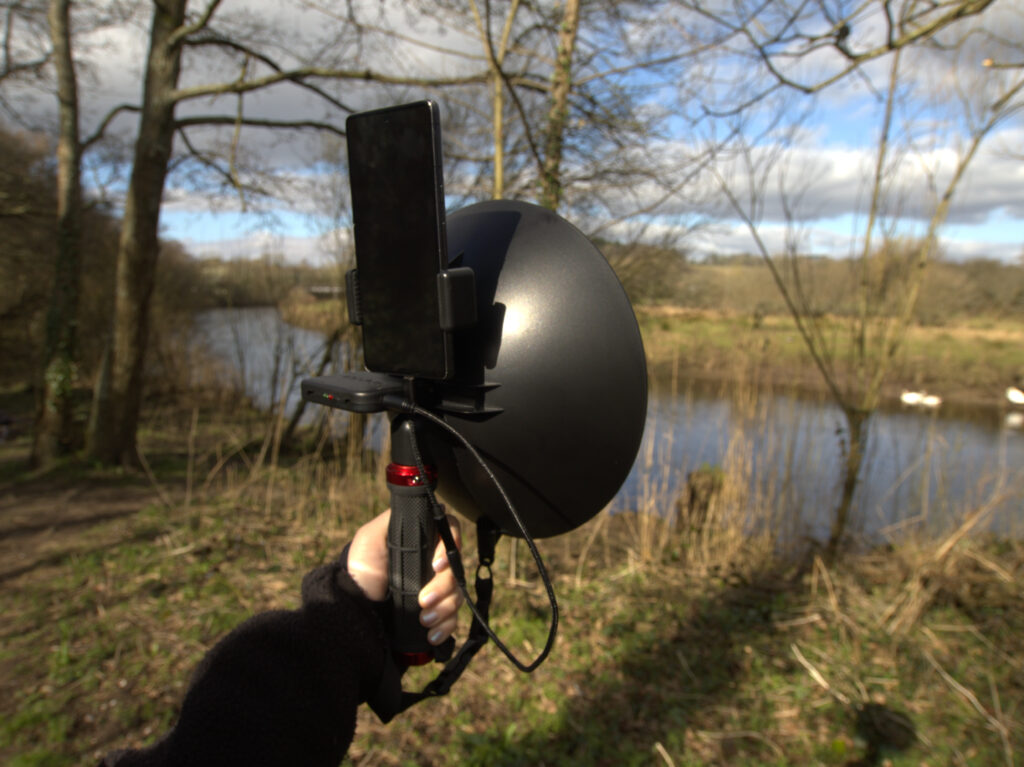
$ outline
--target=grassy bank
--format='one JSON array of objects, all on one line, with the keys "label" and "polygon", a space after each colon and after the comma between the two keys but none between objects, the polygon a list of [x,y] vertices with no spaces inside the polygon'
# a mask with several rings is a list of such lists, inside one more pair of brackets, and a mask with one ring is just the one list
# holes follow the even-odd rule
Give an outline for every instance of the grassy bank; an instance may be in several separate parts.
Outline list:
[{"label": "grassy bank", "polygon": [[[540,543],[553,572],[564,617],[553,657],[532,676],[517,674],[492,646],[482,653],[449,697],[422,704],[386,727],[364,710],[348,762],[361,765],[750,764],[1009,764],[1024,745],[1024,553],[1018,543],[948,538],[851,556],[828,568],[817,558],[779,559],[767,538],[747,538],[727,529],[670,527],[654,515],[603,515],[571,535]],[[141,439],[150,474],[102,471],[73,463],[40,478],[12,469],[28,449],[25,437],[0,449],[0,607],[5,617],[0,649],[0,763],[23,766],[84,764],[111,748],[149,741],[170,724],[191,670],[208,646],[246,616],[264,609],[295,606],[303,572],[338,552],[355,528],[385,505],[379,476],[344,473],[343,447],[327,441],[291,452],[276,449],[273,434],[254,414],[169,408],[150,413]],[[532,657],[546,635],[545,597],[519,546],[514,560],[507,541],[499,551],[495,624],[500,634],[524,657]]]},{"label": "grassy bank", "polygon": [[[664,377],[674,374],[686,381],[736,382],[782,390],[795,388],[807,392],[826,393],[826,387],[803,343],[792,319],[784,315],[755,316],[749,313],[667,307],[639,307],[637,313],[652,373]],[[1004,391],[1019,376],[1024,375],[1024,321],[1009,319],[963,318],[944,326],[912,325],[894,362],[883,397],[895,404],[902,389],[926,390],[939,395],[952,407],[1004,407]],[[282,317],[290,323],[327,333],[336,328],[342,309],[337,301],[298,301],[294,299],[281,303]],[[851,335],[844,320],[835,318],[826,334],[834,340],[833,355],[839,370],[850,369]]]},{"label": "grassy bank", "polygon": [[[649,359],[655,370],[666,370],[678,363],[681,376],[695,379],[752,380],[780,387],[794,386],[813,391],[824,391],[824,384],[804,346],[792,318],[780,315],[760,317],[664,307],[639,310],[638,314]],[[894,362],[885,395],[891,401],[897,400],[901,389],[922,389],[938,394],[949,404],[1003,406],[1005,388],[1024,371],[1024,321],[973,319],[942,327],[912,325]],[[834,341],[833,356],[841,369],[850,365],[852,337],[842,319],[834,319],[825,335]]]}]

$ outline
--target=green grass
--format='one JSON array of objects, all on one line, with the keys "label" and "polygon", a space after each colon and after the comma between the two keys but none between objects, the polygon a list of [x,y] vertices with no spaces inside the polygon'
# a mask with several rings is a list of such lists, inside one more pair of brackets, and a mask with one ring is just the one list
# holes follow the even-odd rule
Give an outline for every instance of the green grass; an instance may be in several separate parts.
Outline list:
[{"label": "green grass", "polygon": [[[699,573],[688,567],[686,547],[694,532],[665,532],[670,559],[639,562],[637,532],[614,518],[605,521],[578,580],[576,570],[593,528],[541,544],[555,579],[563,619],[552,657],[532,675],[518,674],[492,645],[483,651],[448,697],[422,703],[385,727],[364,709],[348,763],[432,765],[682,765],[1011,764],[1008,754],[1024,750],[1024,552],[1018,541],[964,541],[936,564],[934,542],[848,556],[827,570],[820,562],[772,560],[739,546]],[[111,749],[150,742],[171,726],[190,674],[207,648],[249,614],[297,604],[301,579],[308,569],[336,555],[357,525],[382,507],[380,479],[342,476],[307,458],[253,470],[241,457],[184,507],[181,474],[189,417],[177,433],[165,426],[146,429],[144,448],[161,444],[169,466],[160,496],[136,475],[114,475],[80,466],[42,478],[23,477],[0,485],[0,498],[59,497],[69,483],[82,483],[81,502],[95,488],[139,502],[131,513],[39,534],[3,528],[30,558],[0,584],[0,764],[61,765],[88,763]],[[531,568],[520,558],[515,583],[510,582],[507,543],[500,545],[493,626],[523,660],[532,659],[543,644],[547,628],[546,600]],[[196,477],[204,477],[228,431],[196,440]],[[891,630],[912,609],[920,612],[901,632]],[[434,669],[423,669],[409,689],[425,684]],[[878,732],[913,732],[912,743]]]},{"label": "green grass", "polygon": [[[637,314],[651,368],[656,375],[666,377],[674,373],[683,379],[761,384],[824,392],[826,388],[795,323],[779,302],[773,286],[767,285],[773,301],[753,300],[767,286],[746,285],[752,296],[747,302],[733,300],[728,306],[748,306],[749,310],[737,309],[720,311],[675,307],[638,307]],[[926,388],[952,402],[973,405],[1002,403],[1003,390],[1018,375],[1024,374],[1024,320],[968,316],[948,317],[943,327],[912,325],[893,362],[885,395],[894,402],[902,388]],[[853,339],[849,320],[824,314],[819,321],[840,375],[852,375]],[[324,332],[331,330],[341,308],[337,300],[308,303],[287,303],[283,308],[289,322]],[[719,279],[727,285],[735,274],[753,274],[747,267],[704,267],[710,272],[720,272]],[[755,310],[760,305],[769,306],[771,314]]]},{"label": "green grass", "polygon": [[[791,317],[773,314],[757,320],[749,315],[688,310],[640,309],[639,320],[650,364],[656,375],[664,377],[674,374],[685,380],[712,380],[825,391],[825,385]],[[1024,372],[1024,322],[1005,320],[982,323],[968,320],[942,327],[911,326],[892,363],[885,394],[894,401],[902,388],[923,388],[940,395],[951,404],[1004,406],[1003,393],[1007,385]],[[840,377],[853,374],[852,337],[846,320],[822,318],[824,337],[828,339],[830,357],[835,360]]]},{"label": "green grass", "polygon": [[[427,704],[384,728],[365,718],[355,753],[417,754],[418,764],[577,765],[662,764],[662,750],[676,765],[846,764],[874,753],[896,765],[932,763],[1006,764],[1004,742],[961,694],[946,684],[924,656],[929,652],[949,675],[992,707],[996,691],[1007,721],[1017,722],[1024,697],[1019,659],[1008,669],[1002,655],[1022,649],[1014,621],[980,626],[960,610],[937,604],[908,636],[893,637],[876,621],[902,584],[880,585],[876,561],[851,561],[833,577],[838,598],[834,605],[809,575],[760,573],[742,581],[710,582],[659,569],[628,579],[608,572],[577,590],[565,578],[558,589],[566,617],[557,652],[533,677],[514,674],[492,649],[474,668],[476,674],[444,700]],[[907,721],[914,732],[914,744],[901,748],[885,740],[872,747],[859,720],[864,703],[894,721]],[[507,615],[498,621],[499,632],[514,640],[538,629]],[[848,703],[843,703],[817,683],[793,651],[794,646]],[[1011,748],[1024,746],[1020,724],[1014,724],[1008,737]],[[1015,586],[1003,597],[1021,598]]]},{"label": "green grass", "polygon": [[[870,751],[857,726],[857,703],[872,702],[909,718],[918,739],[908,750],[880,749],[894,765],[933,763],[1005,764],[1003,740],[962,694],[944,682],[925,654],[1008,725],[1007,742],[1014,749],[1024,747],[1019,719],[1024,698],[1024,626],[1020,587],[971,573],[982,592],[967,604],[951,582],[908,636],[890,636],[877,619],[905,587],[897,568],[879,567],[878,562],[851,560],[830,575],[837,595],[834,603],[811,574],[748,573],[744,578],[696,579],[679,569],[598,570],[578,587],[567,573],[557,577],[563,628],[552,658],[532,676],[518,674],[490,647],[448,698],[422,704],[385,728],[364,712],[352,762],[372,752],[400,763],[484,765],[653,764],[668,754],[675,764],[844,764]],[[295,604],[302,572],[341,547],[341,530],[316,542],[303,524],[268,524],[256,511],[210,506],[198,529],[160,508],[144,509],[127,524],[122,542],[106,551],[72,554],[45,573],[4,591],[0,605],[6,617],[3,668],[18,687],[4,705],[0,752],[11,764],[70,764],[115,746],[145,742],[169,727],[189,673],[208,646],[253,611]],[[495,627],[516,652],[528,659],[541,646],[546,628],[543,596],[535,586],[508,587],[499,572]],[[844,706],[814,680],[792,650],[794,645],[851,704]]]},{"label": "green grass", "polygon": [[[191,668],[214,641],[254,612],[273,606],[295,606],[300,579],[309,561],[335,555],[344,541],[331,535],[317,542],[297,528],[266,520],[254,509],[224,506],[204,508],[201,523],[194,527],[185,516],[157,507],[145,508],[110,532],[118,538],[114,545],[93,550],[78,545],[62,557],[18,580],[16,589],[4,588],[0,601],[5,620],[2,664],[18,686],[8,702],[0,735],[0,753],[28,759],[33,752],[72,760],[156,733],[169,726]],[[302,562],[301,567],[290,567],[289,560]]]}]

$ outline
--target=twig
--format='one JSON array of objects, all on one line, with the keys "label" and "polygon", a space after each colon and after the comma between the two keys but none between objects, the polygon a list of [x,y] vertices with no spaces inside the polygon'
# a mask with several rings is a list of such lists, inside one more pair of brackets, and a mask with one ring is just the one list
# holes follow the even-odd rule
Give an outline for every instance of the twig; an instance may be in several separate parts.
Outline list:
[{"label": "twig", "polygon": [[987,501],[968,515],[958,529],[947,538],[905,587],[902,594],[882,615],[878,625],[887,625],[886,631],[891,634],[901,633],[913,626],[928,607],[941,587],[943,572],[948,573],[950,554],[969,532],[973,529],[1001,503],[1007,495],[1005,488],[993,492]]},{"label": "twig", "polygon": [[213,480],[224,466],[236,455],[241,453],[244,460],[248,462],[248,457],[244,454],[245,445],[243,442],[239,442],[222,456],[218,460],[208,473],[200,489],[200,493],[205,493],[209,488]]},{"label": "twig", "polygon": [[984,718],[1000,737],[1004,748],[1004,753],[1009,767],[1014,765],[1012,749],[1009,742],[1009,732],[1007,726],[1001,721],[989,713],[982,705],[973,692],[960,683],[949,674],[927,650],[921,650],[924,656],[951,688],[962,696]]},{"label": "twig", "polygon": [[156,478],[140,446],[136,444],[136,453],[144,472],[166,508],[172,509],[174,505]]},{"label": "twig", "polygon": [[168,558],[182,556],[191,552],[197,548],[199,544],[194,541],[166,552],[164,556]]},{"label": "twig", "polygon": [[815,568],[819,570],[828,593],[829,603],[837,617],[840,615],[838,601],[833,584],[826,567],[821,557],[816,555],[814,560]]},{"label": "twig", "polygon": [[655,742],[654,749],[662,758],[669,767],[675,767],[675,763],[664,747],[660,742]]},{"label": "twig", "polygon": [[853,622],[841,612],[838,598],[831,578],[824,562],[821,557],[816,555],[814,561],[815,570],[821,573],[822,580],[827,590],[829,604],[843,634],[844,638],[849,638],[846,624]]},{"label": "twig", "polygon": [[992,572],[999,577],[999,579],[1006,583],[1013,583],[1015,578],[1006,570],[996,563],[985,557],[975,551],[969,550],[964,552],[969,557],[974,560],[979,564]]},{"label": "twig", "polygon": [[[988,676],[989,688],[996,717],[1001,723],[1003,720],[1003,714],[998,689],[992,676],[991,671],[989,671]],[[1007,764],[1013,767],[1014,762],[1013,757],[1013,752],[1007,735],[1002,737],[1003,746]]]},{"label": "twig", "polygon": [[807,615],[790,619],[780,621],[776,621],[772,624],[775,629],[780,630],[791,628],[804,625],[822,622],[822,617],[820,613],[816,611]]},{"label": "twig", "polygon": [[841,692],[834,690],[828,682],[818,670],[806,658],[802,653],[797,645],[793,642],[791,649],[797,660],[808,672],[814,681],[841,703],[847,706],[852,705],[851,700]]},{"label": "twig", "polygon": [[188,454],[186,472],[186,489],[184,507],[187,512],[190,508],[192,496],[195,461],[195,441],[198,424],[198,406],[193,409],[188,442]]},{"label": "twig", "polygon": [[998,503],[1003,500],[1005,493],[1001,492],[993,494],[989,501],[970,514],[956,531],[948,537],[946,541],[938,548],[933,559],[936,563],[941,562],[958,543],[986,516],[995,509]]},{"label": "twig", "polygon": [[598,517],[579,555],[575,578],[576,587],[580,589],[582,582],[582,577],[583,571],[589,552],[595,541],[599,533],[604,528],[608,515],[607,511]]},{"label": "twig", "polygon": [[684,671],[694,684],[699,684],[698,680],[686,658],[681,650],[677,650],[676,655]]}]

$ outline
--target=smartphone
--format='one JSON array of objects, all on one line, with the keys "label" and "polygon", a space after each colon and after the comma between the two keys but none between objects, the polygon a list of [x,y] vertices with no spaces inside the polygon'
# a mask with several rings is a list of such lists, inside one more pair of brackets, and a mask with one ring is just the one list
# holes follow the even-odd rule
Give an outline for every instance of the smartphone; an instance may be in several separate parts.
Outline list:
[{"label": "smartphone", "polygon": [[370,371],[435,379],[447,379],[453,372],[451,332],[441,329],[437,275],[447,267],[447,259],[440,123],[437,103],[427,100],[349,115],[346,124],[358,288],[365,364]]}]

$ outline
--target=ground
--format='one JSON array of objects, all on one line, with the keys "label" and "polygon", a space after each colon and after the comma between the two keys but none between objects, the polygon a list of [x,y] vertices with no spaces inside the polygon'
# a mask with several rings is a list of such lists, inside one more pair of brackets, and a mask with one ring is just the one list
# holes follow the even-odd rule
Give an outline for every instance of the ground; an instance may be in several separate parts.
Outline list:
[{"label": "ground", "polygon": [[[621,514],[599,517],[573,534],[542,543],[562,610],[559,638],[551,658],[533,675],[518,674],[493,646],[484,649],[449,696],[421,704],[385,727],[365,710],[347,762],[356,765],[700,765],[825,764],[830,765],[1013,764],[1024,743],[1024,556],[1020,542],[950,537],[861,552],[829,565],[809,551],[796,560],[778,558],[764,542],[666,526],[660,519]],[[144,437],[156,474],[104,470],[71,462],[42,477],[23,471],[27,442],[0,447],[0,633],[0,762],[16,767],[86,764],[112,748],[147,743],[171,725],[189,675],[205,651],[228,630],[256,611],[296,605],[302,574],[338,551],[357,524],[380,509],[383,499],[372,476],[346,476],[330,458],[306,454],[268,465],[260,443],[223,451],[214,438],[193,451],[187,431],[177,436],[149,430]],[[494,627],[524,660],[534,657],[547,632],[546,599],[523,551],[505,542],[499,547]]]}]

